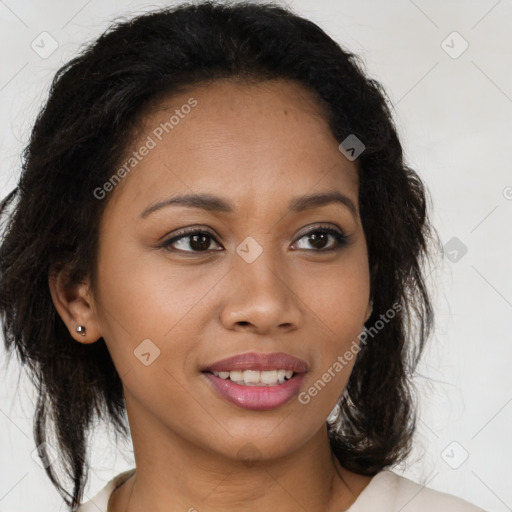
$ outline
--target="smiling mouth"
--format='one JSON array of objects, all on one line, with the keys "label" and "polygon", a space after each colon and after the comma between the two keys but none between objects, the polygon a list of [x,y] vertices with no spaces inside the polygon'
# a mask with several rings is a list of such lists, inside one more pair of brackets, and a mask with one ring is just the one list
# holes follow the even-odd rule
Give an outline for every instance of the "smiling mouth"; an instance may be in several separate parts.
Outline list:
[{"label": "smiling mouth", "polygon": [[249,370],[213,371],[208,372],[221,379],[227,380],[240,385],[247,386],[276,386],[284,383],[298,374],[292,370],[279,369],[273,370]]},{"label": "smiling mouth", "polygon": [[305,371],[295,371],[289,368],[270,369],[266,363],[267,368],[261,369],[247,368],[247,363],[243,363],[246,368],[231,370],[223,364],[224,368],[202,370],[203,375],[210,383],[215,391],[220,394],[223,398],[241,408],[259,411],[275,409],[290,401],[299,391],[305,377]]}]

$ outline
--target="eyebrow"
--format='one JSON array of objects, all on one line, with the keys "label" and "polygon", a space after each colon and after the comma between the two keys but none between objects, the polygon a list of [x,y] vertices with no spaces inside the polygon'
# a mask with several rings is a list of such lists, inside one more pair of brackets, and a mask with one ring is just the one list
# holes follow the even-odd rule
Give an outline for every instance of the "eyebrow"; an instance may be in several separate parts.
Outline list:
[{"label": "eyebrow", "polygon": [[[162,208],[172,206],[181,206],[201,209],[213,212],[234,213],[234,208],[230,203],[220,197],[209,194],[188,194],[167,198],[148,207],[141,213],[140,217],[144,218],[148,216],[152,213]],[[292,199],[289,203],[288,207],[290,211],[296,213],[334,203],[338,203],[348,208],[352,215],[357,219],[357,210],[353,201],[347,196],[337,191],[325,192],[300,196]]]}]

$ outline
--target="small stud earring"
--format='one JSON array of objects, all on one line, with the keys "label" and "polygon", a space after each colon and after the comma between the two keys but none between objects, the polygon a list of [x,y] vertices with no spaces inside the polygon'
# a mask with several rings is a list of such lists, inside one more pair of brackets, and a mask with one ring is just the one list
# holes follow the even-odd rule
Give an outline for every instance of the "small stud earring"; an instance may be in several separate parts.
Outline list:
[{"label": "small stud earring", "polygon": [[81,325],[80,325],[76,327],[76,332],[84,336],[86,335],[86,327]]}]

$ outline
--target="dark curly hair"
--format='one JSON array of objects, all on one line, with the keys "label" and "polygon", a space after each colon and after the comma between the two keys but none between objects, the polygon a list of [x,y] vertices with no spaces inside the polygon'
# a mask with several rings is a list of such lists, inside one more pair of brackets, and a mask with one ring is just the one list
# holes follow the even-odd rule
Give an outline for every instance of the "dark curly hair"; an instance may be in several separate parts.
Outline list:
[{"label": "dark curly hair", "polygon": [[68,493],[51,464],[44,469],[72,512],[80,504],[89,472],[87,434],[96,419],[111,421],[118,434],[129,435],[122,384],[102,337],[94,344],[76,343],[53,305],[48,280],[53,269],[68,267],[70,282],[77,283],[88,276],[95,284],[99,222],[109,197],[99,201],[92,192],[106,182],[116,169],[151,101],[191,86],[226,78],[257,81],[283,78],[300,83],[316,95],[336,139],[340,142],[353,133],[366,145],[358,160],[360,213],[368,248],[373,312],[366,324],[373,325],[394,303],[402,306],[368,344],[362,344],[347,386],[340,399],[338,417],[328,427],[332,452],[346,469],[370,476],[403,460],[411,451],[417,413],[411,379],[433,325],[433,311],[423,268],[438,237],[427,216],[427,192],[417,173],[406,165],[386,95],[380,83],[367,77],[357,56],[345,50],[314,23],[293,13],[289,8],[273,4],[250,3],[222,4],[210,2],[188,3],[149,12],[129,20],[119,20],[55,74],[47,101],[37,118],[23,156],[22,171],[17,187],[2,203],[3,228],[0,250],[0,309],[6,351],[16,351],[38,391],[34,420],[34,437],[41,457],[45,459],[51,431],[56,437],[61,467],[74,488]]}]

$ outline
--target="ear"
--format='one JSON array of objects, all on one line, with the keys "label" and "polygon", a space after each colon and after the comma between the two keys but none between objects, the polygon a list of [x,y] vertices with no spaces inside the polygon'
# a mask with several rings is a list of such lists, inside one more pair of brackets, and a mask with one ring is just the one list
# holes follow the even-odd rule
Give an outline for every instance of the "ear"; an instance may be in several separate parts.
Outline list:
[{"label": "ear", "polygon": [[[52,269],[49,274],[49,287],[53,303],[59,315],[67,327],[71,335],[76,341],[86,344],[93,343],[101,337],[101,333],[99,329],[95,307],[90,286],[89,280],[78,284],[73,284],[69,282],[67,269],[63,267],[57,270]],[[85,326],[85,336],[75,330],[79,326]]]}]

